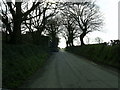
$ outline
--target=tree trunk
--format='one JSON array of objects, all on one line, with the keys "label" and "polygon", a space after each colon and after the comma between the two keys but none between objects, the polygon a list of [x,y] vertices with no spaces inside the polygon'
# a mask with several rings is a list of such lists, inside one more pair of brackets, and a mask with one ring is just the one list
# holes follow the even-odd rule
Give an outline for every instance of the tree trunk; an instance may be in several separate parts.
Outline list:
[{"label": "tree trunk", "polygon": [[74,46],[73,41],[73,39],[71,43],[72,43],[72,46]]},{"label": "tree trunk", "polygon": [[70,46],[74,46],[73,41],[73,35],[72,33],[71,39],[71,43],[72,45]]},{"label": "tree trunk", "polygon": [[13,44],[17,44],[21,43],[21,22],[17,21],[19,22],[15,21],[14,23],[13,32],[11,38],[11,43]]},{"label": "tree trunk", "polygon": [[66,45],[68,48],[68,41],[66,41]]},{"label": "tree trunk", "polygon": [[81,46],[85,45],[83,39],[84,38],[80,36]]},{"label": "tree trunk", "polygon": [[14,17],[13,18],[13,32],[11,38],[11,43],[13,44],[17,44],[21,43],[21,27],[22,19],[21,6],[21,2],[15,2],[16,8],[16,13]]},{"label": "tree trunk", "polygon": [[83,32],[80,36],[81,46],[85,45],[83,39],[85,37],[86,33],[87,32]]}]

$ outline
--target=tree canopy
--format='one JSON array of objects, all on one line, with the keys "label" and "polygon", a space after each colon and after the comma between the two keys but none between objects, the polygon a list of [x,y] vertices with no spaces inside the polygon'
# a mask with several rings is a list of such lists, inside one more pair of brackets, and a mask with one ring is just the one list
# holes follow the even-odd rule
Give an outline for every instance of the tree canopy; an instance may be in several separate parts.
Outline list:
[{"label": "tree canopy", "polygon": [[89,0],[84,0],[80,2],[49,2],[45,0],[33,0],[33,2],[30,1],[26,2],[25,1],[17,2],[17,0],[15,0],[15,3],[11,1],[8,2],[8,0],[3,0],[2,3],[3,3],[2,7],[2,11],[1,15],[2,17],[2,21],[5,28],[2,30],[9,39],[7,41],[10,43],[14,44],[21,43],[22,39],[22,36],[23,32],[28,32],[28,30],[31,34],[33,41],[39,42],[39,38],[40,39],[42,34],[45,35],[47,31],[48,34],[49,32],[48,36],[53,35],[53,33],[59,37],[60,32],[62,35],[66,40],[67,47],[68,46],[74,46],[73,42],[74,42],[75,39],[79,37],[80,39],[81,45],[84,45],[84,41],[83,40],[85,36],[89,33],[98,30],[96,31],[100,31],[103,24],[103,19],[100,11],[98,6],[93,1]]}]

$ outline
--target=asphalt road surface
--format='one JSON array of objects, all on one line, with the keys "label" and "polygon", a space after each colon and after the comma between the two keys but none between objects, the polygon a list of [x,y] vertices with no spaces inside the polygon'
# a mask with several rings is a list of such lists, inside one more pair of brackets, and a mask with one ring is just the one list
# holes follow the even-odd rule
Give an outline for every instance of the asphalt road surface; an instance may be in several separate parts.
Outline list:
[{"label": "asphalt road surface", "polygon": [[101,66],[94,63],[82,57],[78,57],[70,53],[63,51],[58,51],[60,52],[53,53],[53,54],[44,67],[39,70],[23,84],[21,88],[118,88],[118,73],[115,71],[105,69],[107,68],[101,67]]}]

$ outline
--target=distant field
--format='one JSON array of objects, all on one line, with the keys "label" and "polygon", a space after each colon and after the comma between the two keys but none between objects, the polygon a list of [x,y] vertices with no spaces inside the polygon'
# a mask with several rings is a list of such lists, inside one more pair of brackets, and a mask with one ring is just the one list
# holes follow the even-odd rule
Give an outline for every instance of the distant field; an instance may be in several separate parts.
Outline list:
[{"label": "distant field", "polygon": [[120,45],[109,46],[105,45],[95,44],[97,45],[87,45],[80,47],[81,46],[70,47],[65,49],[70,52],[78,55],[83,56],[95,62],[97,62],[103,64],[109,65],[114,67],[119,68],[119,64],[120,60],[119,56],[120,52]]},{"label": "distant field", "polygon": [[3,72],[2,70],[3,77],[2,78],[3,80],[2,85],[3,83],[3,88],[15,88],[22,84],[23,82],[24,81],[30,76],[38,69],[43,65],[45,61],[48,57],[49,56],[48,52],[48,48],[46,47],[42,47],[30,44],[25,44],[27,45],[3,45],[3,49],[2,52],[3,50],[2,68]]}]

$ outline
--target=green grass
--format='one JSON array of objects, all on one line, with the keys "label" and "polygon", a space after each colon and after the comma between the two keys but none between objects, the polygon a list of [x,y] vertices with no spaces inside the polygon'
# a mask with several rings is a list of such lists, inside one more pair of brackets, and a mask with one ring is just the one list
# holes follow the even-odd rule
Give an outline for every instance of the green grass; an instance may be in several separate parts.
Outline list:
[{"label": "green grass", "polygon": [[48,49],[47,47],[43,47],[34,45],[27,44],[23,45],[5,45],[7,44],[3,45],[2,54],[3,55],[2,58],[2,82],[3,88],[16,88],[18,87],[30,76],[43,65],[44,65],[44,63],[48,57],[49,56]]},{"label": "green grass", "polygon": [[119,68],[119,64],[120,60],[119,58],[120,50],[120,45],[109,46],[105,45],[95,44],[97,45],[86,45],[81,47],[79,46],[72,47],[66,48],[66,50],[75,54],[86,57],[87,58],[90,60],[94,61],[95,62],[103,64],[112,66],[118,68]]}]

